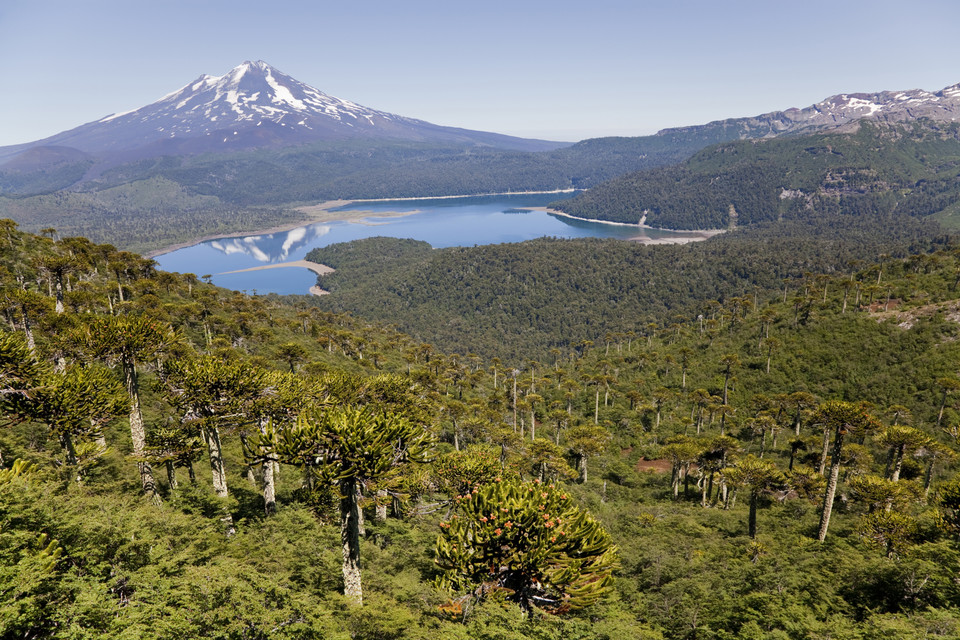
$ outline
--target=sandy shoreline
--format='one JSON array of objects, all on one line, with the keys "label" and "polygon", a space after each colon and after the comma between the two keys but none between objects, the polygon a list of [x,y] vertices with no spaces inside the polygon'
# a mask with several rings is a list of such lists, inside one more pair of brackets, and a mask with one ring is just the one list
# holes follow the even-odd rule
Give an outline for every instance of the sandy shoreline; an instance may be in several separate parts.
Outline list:
[{"label": "sandy shoreline", "polygon": [[402,201],[433,200],[496,196],[570,193],[577,189],[561,189],[563,190],[511,192],[437,196],[339,200],[324,201],[315,205],[308,205],[294,208],[294,211],[303,212],[306,217],[301,221],[247,232],[239,231],[204,236],[171,245],[141,254],[146,258],[151,258],[208,241],[241,236],[266,235],[283,232],[316,223],[342,221],[354,222],[370,217],[392,218],[416,214],[419,210],[404,212],[373,212],[368,210],[344,211],[331,211],[351,204]]},{"label": "sandy shoreline", "polygon": [[[250,232],[238,231],[204,236],[165,247],[142,254],[146,258],[151,258],[195,245],[207,241],[241,236],[260,235],[267,235],[287,231],[319,222],[350,219],[350,216],[340,213],[334,214],[329,210],[350,204],[351,200],[332,200],[308,207],[301,207],[294,210],[306,212],[309,217],[298,222],[284,224],[269,228],[255,230]],[[307,213],[305,209],[311,209]]]},{"label": "sandy shoreline", "polygon": [[654,238],[647,236],[635,236],[628,240],[647,245],[683,244],[706,240],[720,234],[724,233],[726,229],[678,230],[657,228],[645,224],[645,216],[637,223],[625,223],[595,219],[584,218],[571,215],[561,211],[544,207],[522,207],[525,209],[539,211],[575,220],[594,223],[643,229],[680,234],[681,236]]},{"label": "sandy shoreline", "polygon": [[[306,260],[296,260],[287,262],[264,265],[220,273],[216,275],[226,275],[277,268],[305,268],[313,272],[318,275],[325,275],[336,270],[326,265]],[[331,292],[322,289],[315,285],[310,287],[310,293],[314,295],[326,295]]]}]

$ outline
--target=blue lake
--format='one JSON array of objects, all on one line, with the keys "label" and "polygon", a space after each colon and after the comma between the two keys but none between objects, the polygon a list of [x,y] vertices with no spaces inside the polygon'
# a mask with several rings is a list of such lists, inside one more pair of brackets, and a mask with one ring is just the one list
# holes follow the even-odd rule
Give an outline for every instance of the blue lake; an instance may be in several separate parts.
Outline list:
[{"label": "blue lake", "polygon": [[[252,293],[307,294],[317,277],[305,268],[279,268],[230,274],[226,272],[302,259],[313,248],[375,236],[418,239],[428,242],[435,248],[519,242],[545,236],[563,238],[596,237],[606,238],[667,237],[679,234],[624,226],[581,221],[540,211],[524,211],[523,207],[543,207],[549,203],[574,195],[553,193],[461,198],[366,202],[356,202],[336,210],[352,220],[317,223],[282,232],[244,236],[207,241],[153,257],[163,270],[212,276],[212,282],[218,286]],[[356,211],[363,211],[366,217],[356,220]]]}]

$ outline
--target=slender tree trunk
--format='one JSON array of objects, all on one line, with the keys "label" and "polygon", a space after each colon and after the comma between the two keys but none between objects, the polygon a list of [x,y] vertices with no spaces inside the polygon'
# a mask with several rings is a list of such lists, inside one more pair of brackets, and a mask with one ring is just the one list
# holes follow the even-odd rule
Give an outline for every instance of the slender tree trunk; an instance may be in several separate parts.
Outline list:
[{"label": "slender tree trunk", "polygon": [[35,353],[36,349],[34,336],[30,324],[27,312],[25,307],[21,307],[21,313],[23,326],[28,348],[31,353]]},{"label": "slender tree trunk", "polygon": [[172,460],[166,460],[165,464],[168,483],[171,493],[176,491],[178,488],[178,483],[176,475],[176,471],[174,463]]},{"label": "slender tree trunk", "polygon": [[365,519],[362,507],[360,506],[363,499],[360,483],[356,483],[356,501],[358,506],[357,511],[358,534],[362,537],[366,537]]},{"label": "slender tree trunk", "polygon": [[212,476],[213,487],[217,496],[223,498],[228,497],[228,489],[224,463],[222,455],[222,447],[218,429],[215,427],[204,429],[203,432],[204,438],[208,447]]},{"label": "slender tree trunk", "polygon": [[129,418],[133,448],[133,453],[136,458],[144,494],[156,504],[160,504],[160,498],[157,492],[156,484],[150,464],[143,457],[145,446],[145,429],[140,404],[138,378],[135,366],[132,360],[127,359],[123,363],[123,367],[127,391],[130,399],[130,409]]},{"label": "slender tree trunk", "polygon": [[897,482],[901,472],[904,454],[905,445],[901,445],[896,449],[893,466],[890,478],[893,482]]},{"label": "slender tree trunk", "polygon": [[[218,498],[224,499],[228,497],[228,489],[219,430],[215,427],[203,430],[203,435],[208,447],[212,476],[213,487]],[[228,509],[224,506],[221,519],[224,525],[227,536],[232,536],[236,532],[232,516]]]},{"label": "slender tree trunk", "polygon": [[923,485],[924,493],[924,499],[926,502],[929,498],[930,489],[932,480],[933,470],[936,458],[932,456],[931,457],[925,472]]},{"label": "slender tree trunk", "polygon": [[376,493],[375,515],[374,520],[379,523],[385,522],[387,518],[387,501],[388,493],[386,489],[379,489]]},{"label": "slender tree trunk", "polygon": [[56,279],[56,289],[55,287],[56,295],[55,312],[58,314],[62,314],[64,311],[64,303],[63,299],[64,295],[63,288],[62,277],[58,276]]},{"label": "slender tree trunk", "polygon": [[[264,510],[266,516],[271,516],[276,510],[275,466],[275,462],[268,458],[262,462]],[[268,420],[261,419],[259,425],[260,433],[265,435]]]},{"label": "slender tree trunk", "polygon": [[751,539],[755,539],[756,535],[757,505],[758,501],[757,492],[751,491],[750,496],[748,523],[748,534]]},{"label": "slender tree trunk", "polygon": [[826,461],[829,450],[829,439],[830,433],[826,428],[823,435],[822,449],[817,471],[821,475],[825,475]]},{"label": "slender tree trunk", "polygon": [[67,432],[65,432],[60,435],[61,446],[64,448],[66,461],[67,465],[74,467],[78,464],[78,460],[75,447],[71,435]]},{"label": "slender tree trunk", "polygon": [[264,507],[265,515],[269,516],[276,512],[276,501],[274,471],[274,464],[271,460],[267,460],[262,464],[263,482],[263,487]]},{"label": "slender tree trunk", "polygon": [[943,389],[942,395],[937,421],[937,427],[940,427],[945,409],[947,394],[947,389]]},{"label": "slender tree trunk", "polygon": [[824,541],[828,530],[840,469],[843,440],[843,435],[838,428],[836,433],[831,461],[830,473],[828,479],[821,516],[818,534],[818,539],[821,543]]},{"label": "slender tree trunk", "polygon": [[355,605],[362,606],[362,591],[360,557],[359,508],[356,497],[358,488],[355,479],[349,478],[340,481],[340,515],[342,554],[342,571],[344,582],[344,595]]},{"label": "slender tree trunk", "polygon": [[595,413],[594,420],[595,424],[598,424],[599,404],[599,386],[596,391],[595,402]]}]

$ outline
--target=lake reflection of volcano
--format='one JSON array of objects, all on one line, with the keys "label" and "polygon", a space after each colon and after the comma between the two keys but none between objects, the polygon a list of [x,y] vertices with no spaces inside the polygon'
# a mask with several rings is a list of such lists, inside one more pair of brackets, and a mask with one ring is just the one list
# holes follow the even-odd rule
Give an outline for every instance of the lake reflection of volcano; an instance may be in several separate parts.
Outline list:
[{"label": "lake reflection of volcano", "polygon": [[330,232],[331,227],[327,225],[317,224],[304,227],[299,227],[289,231],[236,238],[229,238],[210,242],[209,246],[227,255],[240,253],[249,255],[259,262],[269,263],[286,261],[290,255],[291,251],[295,251],[315,239],[323,236]]}]

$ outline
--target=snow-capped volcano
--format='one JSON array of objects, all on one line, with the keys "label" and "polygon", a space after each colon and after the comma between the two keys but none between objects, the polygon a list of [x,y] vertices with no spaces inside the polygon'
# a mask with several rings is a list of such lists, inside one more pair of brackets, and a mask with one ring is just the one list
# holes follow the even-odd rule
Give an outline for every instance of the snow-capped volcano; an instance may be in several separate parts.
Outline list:
[{"label": "snow-capped volcano", "polygon": [[114,114],[37,142],[0,149],[0,158],[38,147],[72,148],[104,159],[107,155],[122,160],[154,155],[230,151],[250,148],[294,145],[320,140],[363,138],[460,143],[521,150],[537,150],[557,148],[563,144],[441,126],[369,108],[328,95],[279,71],[263,61],[247,61],[220,77],[205,75],[149,105],[132,111]]},{"label": "snow-capped volcano", "polygon": [[249,127],[273,126],[286,127],[292,135],[282,136],[310,138],[345,137],[391,132],[399,133],[398,129],[432,127],[429,123],[382,112],[328,95],[279,71],[262,61],[245,62],[221,77],[203,75],[193,82],[149,105],[137,110],[108,116],[92,124],[137,130],[138,134],[127,137],[126,142],[151,142],[159,138],[193,137],[220,133],[230,143],[230,137]]}]

